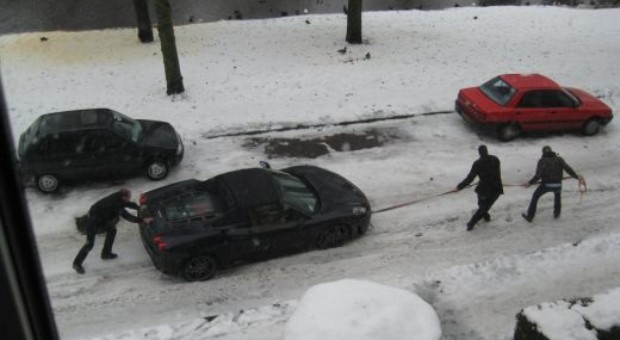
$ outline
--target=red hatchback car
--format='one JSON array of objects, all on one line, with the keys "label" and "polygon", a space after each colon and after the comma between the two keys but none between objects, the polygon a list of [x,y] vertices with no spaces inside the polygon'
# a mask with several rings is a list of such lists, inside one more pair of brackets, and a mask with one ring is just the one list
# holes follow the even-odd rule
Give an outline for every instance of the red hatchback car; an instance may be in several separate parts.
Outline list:
[{"label": "red hatchback car", "polygon": [[580,89],[563,87],[547,77],[537,74],[524,75],[518,74],[504,74],[490,80],[478,87],[460,89],[455,105],[456,110],[466,121],[495,131],[499,139],[503,141],[509,141],[519,136],[522,132],[533,131],[546,131],[579,130],[586,135],[594,135],[598,133],[601,127],[609,123],[613,117],[611,108],[592,95]]}]

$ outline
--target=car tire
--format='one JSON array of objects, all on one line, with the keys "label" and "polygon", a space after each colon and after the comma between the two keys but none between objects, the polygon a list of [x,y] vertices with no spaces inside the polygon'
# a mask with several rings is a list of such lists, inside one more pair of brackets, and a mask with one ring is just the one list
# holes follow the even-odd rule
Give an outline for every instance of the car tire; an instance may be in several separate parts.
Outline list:
[{"label": "car tire", "polygon": [[591,136],[596,135],[599,131],[601,127],[601,123],[599,119],[595,118],[592,118],[585,122],[582,129],[582,133],[587,136]]},{"label": "car tire", "polygon": [[167,177],[169,171],[169,167],[168,163],[160,159],[155,159],[148,162],[145,169],[146,174],[151,180],[158,181],[163,179]]},{"label": "car tire", "polygon": [[214,257],[207,255],[203,254],[189,258],[184,264],[181,269],[181,275],[185,280],[189,282],[200,281],[205,281],[211,279],[217,271],[217,263]]},{"label": "car tire", "polygon": [[52,193],[57,191],[60,185],[60,181],[59,181],[58,177],[52,174],[45,174],[37,176],[36,181],[36,185],[39,190],[44,193]]},{"label": "car tire", "polygon": [[510,123],[508,123],[500,126],[497,131],[498,137],[501,141],[506,142],[513,140],[521,134],[521,130],[518,124]]},{"label": "car tire", "polygon": [[320,232],[316,241],[316,245],[318,249],[324,249],[333,248],[341,246],[350,239],[350,228],[345,225],[335,225],[324,229]]}]

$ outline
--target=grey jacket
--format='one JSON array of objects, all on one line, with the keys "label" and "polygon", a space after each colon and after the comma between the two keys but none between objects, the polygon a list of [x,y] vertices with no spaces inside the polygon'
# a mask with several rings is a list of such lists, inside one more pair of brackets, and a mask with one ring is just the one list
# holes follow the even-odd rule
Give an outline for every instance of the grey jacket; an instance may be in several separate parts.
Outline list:
[{"label": "grey jacket", "polygon": [[544,154],[538,162],[536,172],[532,179],[528,182],[533,185],[540,180],[541,184],[561,184],[563,177],[563,172],[566,171],[572,178],[579,179],[578,174],[559,156],[554,152],[549,152]]}]

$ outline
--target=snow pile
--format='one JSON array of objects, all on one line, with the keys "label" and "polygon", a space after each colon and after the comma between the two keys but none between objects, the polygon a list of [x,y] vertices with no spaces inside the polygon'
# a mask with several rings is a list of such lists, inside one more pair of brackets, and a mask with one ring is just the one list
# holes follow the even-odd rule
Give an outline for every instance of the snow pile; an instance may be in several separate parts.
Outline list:
[{"label": "snow pile", "polygon": [[562,340],[577,340],[616,339],[620,332],[620,306],[617,302],[620,297],[620,287],[603,294],[595,295],[592,299],[586,298],[569,301],[561,301],[542,304],[525,308],[518,316],[518,322],[515,333],[515,340],[535,338],[539,339]]},{"label": "snow pile", "polygon": [[349,279],[317,285],[309,289],[303,296],[295,313],[286,325],[285,334],[285,340],[346,340],[350,339],[363,340],[385,339],[396,340],[402,339],[433,340],[440,339],[441,331],[438,317],[432,307],[418,296],[405,290],[390,287],[368,281],[361,281]]}]

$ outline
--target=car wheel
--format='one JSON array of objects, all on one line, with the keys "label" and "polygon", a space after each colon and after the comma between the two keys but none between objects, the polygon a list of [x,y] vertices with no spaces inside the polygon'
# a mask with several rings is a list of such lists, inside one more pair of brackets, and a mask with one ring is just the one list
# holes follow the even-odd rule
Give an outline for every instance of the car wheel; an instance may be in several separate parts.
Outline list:
[{"label": "car wheel", "polygon": [[184,279],[189,282],[198,281],[204,281],[209,279],[213,277],[217,269],[217,263],[215,259],[211,256],[207,255],[200,255],[191,258],[185,262],[182,268],[181,274]]},{"label": "car wheel", "polygon": [[167,163],[158,159],[156,159],[149,162],[146,167],[146,173],[148,177],[152,180],[161,180],[165,178],[168,174],[169,168]]},{"label": "car wheel", "polygon": [[583,134],[587,136],[591,136],[595,135],[599,132],[601,125],[600,121],[596,118],[592,118],[585,122],[582,129]]},{"label": "car wheel", "polygon": [[498,129],[498,137],[500,140],[505,142],[510,141],[514,139],[519,136],[521,132],[520,128],[517,124],[509,123],[510,124],[505,124],[500,126]]},{"label": "car wheel", "polygon": [[350,237],[350,228],[345,225],[335,225],[330,227],[329,227],[320,232],[317,241],[317,248],[322,249],[326,249],[331,248],[338,247],[344,244]]},{"label": "car wheel", "polygon": [[55,175],[49,174],[45,174],[37,177],[36,184],[38,189],[43,192],[46,193],[52,193],[56,191],[59,187],[59,180]]}]

